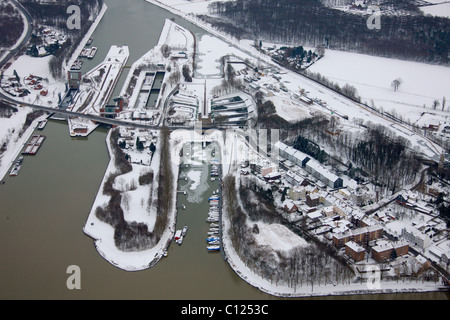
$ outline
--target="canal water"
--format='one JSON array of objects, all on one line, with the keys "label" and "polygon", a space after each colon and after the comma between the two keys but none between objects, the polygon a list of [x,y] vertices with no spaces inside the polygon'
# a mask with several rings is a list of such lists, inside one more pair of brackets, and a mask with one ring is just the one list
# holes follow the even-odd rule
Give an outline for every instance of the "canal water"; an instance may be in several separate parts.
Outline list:
[{"label": "canal water", "polygon": [[[6,184],[0,186],[0,299],[277,299],[254,288],[239,278],[223,259],[221,253],[210,253],[206,249],[208,197],[219,188],[218,181],[211,181],[208,165],[198,166],[194,163],[181,168],[181,176],[189,178],[179,180],[179,190],[187,193],[178,193],[178,209],[177,228],[188,225],[188,232],[181,245],[172,244],[167,255],[155,267],[143,271],[129,272],[116,268],[100,256],[94,246],[93,240],[85,235],[82,231],[109,161],[105,141],[107,129],[100,127],[87,138],[81,139],[70,138],[66,122],[50,121],[41,133],[48,137],[36,156],[26,156],[18,177],[5,177]],[[94,66],[102,61],[110,45],[129,44],[131,53],[129,64],[136,60],[156,44],[165,19],[174,17],[177,22],[195,33],[201,33],[199,29],[161,9],[140,0],[127,1],[107,0],[108,10],[94,35],[94,45],[99,48],[97,55],[90,63]],[[425,293],[421,294],[409,294],[350,296],[339,297],[345,299],[449,299],[445,293]],[[72,265],[79,265],[81,273],[81,290],[68,290],[66,283],[68,277],[67,268]],[[186,153],[204,152],[192,145]],[[126,74],[126,69],[119,88]]]}]

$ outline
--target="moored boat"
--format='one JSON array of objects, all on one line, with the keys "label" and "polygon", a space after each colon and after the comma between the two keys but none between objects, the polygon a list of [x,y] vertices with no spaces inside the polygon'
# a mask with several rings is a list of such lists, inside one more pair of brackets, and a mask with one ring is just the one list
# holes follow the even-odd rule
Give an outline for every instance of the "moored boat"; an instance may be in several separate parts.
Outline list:
[{"label": "moored boat", "polygon": [[90,52],[88,53],[87,58],[89,59],[93,59],[96,53],[98,48],[96,47],[92,47]]},{"label": "moored boat", "polygon": [[188,228],[187,226],[184,226],[182,230],[182,236],[185,236],[187,232]]},{"label": "moored boat", "polygon": [[41,121],[38,123],[38,125],[37,129],[39,130],[43,130],[48,122],[49,121],[45,119]]},{"label": "moored boat", "polygon": [[210,251],[216,251],[220,250],[220,245],[209,245],[211,246],[207,246],[207,250]]}]

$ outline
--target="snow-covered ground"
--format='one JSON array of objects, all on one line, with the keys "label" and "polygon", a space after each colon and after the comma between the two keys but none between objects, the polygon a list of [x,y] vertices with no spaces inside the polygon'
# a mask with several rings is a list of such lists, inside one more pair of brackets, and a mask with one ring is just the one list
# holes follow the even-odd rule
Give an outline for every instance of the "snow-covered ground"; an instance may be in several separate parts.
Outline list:
[{"label": "snow-covered ground", "polygon": [[429,14],[434,16],[450,18],[450,3],[446,0],[428,0],[426,1],[435,5],[420,7],[421,11],[425,13],[425,14]]},{"label": "snow-covered ground", "polygon": [[[15,70],[20,79],[22,86],[28,90],[30,94],[24,97],[15,97],[16,100],[28,103],[31,103],[48,107],[56,107],[58,103],[58,93],[66,91],[64,82],[54,79],[50,72],[49,63],[52,57],[53,56],[48,56],[40,58],[30,57],[32,56],[22,55],[15,60],[8,68],[4,70],[4,78],[14,75]],[[37,76],[45,79],[40,82],[43,88],[36,90],[34,85],[30,84],[31,83],[25,79],[31,75]],[[41,95],[41,91],[48,91],[46,96]]]},{"label": "snow-covered ground", "polygon": [[[417,121],[421,124],[426,125],[419,121],[423,112],[431,112],[437,114],[433,124],[439,124],[439,120],[443,120],[450,116],[449,109],[450,104],[446,105],[444,112],[442,112],[442,105],[438,106],[436,111],[432,109],[434,99],[442,102],[443,97],[450,96],[447,83],[450,78],[450,68],[448,67],[365,55],[333,50],[326,50],[324,57],[311,66],[309,70],[313,72],[318,72],[334,82],[338,83],[341,87],[348,83],[352,85],[357,89],[362,101],[371,106],[373,102],[377,108],[382,108],[389,112],[394,112],[413,123]],[[392,88],[391,84],[393,80],[399,78],[403,80],[397,92]]]}]

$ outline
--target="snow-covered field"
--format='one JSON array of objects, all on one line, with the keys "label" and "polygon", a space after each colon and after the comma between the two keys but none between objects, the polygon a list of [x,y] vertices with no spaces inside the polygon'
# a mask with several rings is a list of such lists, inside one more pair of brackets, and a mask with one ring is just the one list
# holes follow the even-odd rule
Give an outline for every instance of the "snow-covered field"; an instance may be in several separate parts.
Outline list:
[{"label": "snow-covered field", "polygon": [[[36,58],[26,55],[22,55],[15,60],[4,72],[4,77],[14,75],[14,71],[16,71],[21,80],[21,83],[30,91],[30,95],[20,98],[16,96],[16,100],[48,107],[56,107],[58,103],[58,93],[65,91],[65,83],[53,78],[50,72],[49,63],[52,57],[50,56],[40,58]],[[44,87],[39,90],[34,90],[33,86],[27,84],[30,83],[24,79],[31,75],[38,76],[45,79],[41,83]],[[48,90],[47,96],[43,96],[39,93],[43,90]]]},{"label": "snow-covered field", "polygon": [[[319,73],[342,86],[348,83],[352,85],[357,89],[362,101],[369,105],[373,102],[377,108],[382,108],[387,111],[393,112],[414,123],[420,119],[423,112],[431,112],[436,113],[433,124],[448,117],[450,113],[448,112],[450,104],[446,104],[445,112],[442,112],[442,105],[437,106],[437,110],[432,110],[433,101],[438,100],[441,104],[443,97],[450,97],[450,92],[448,86],[448,79],[450,79],[450,68],[448,67],[371,56],[333,50],[326,50],[325,56],[310,67],[310,71]],[[402,82],[398,90],[394,91],[391,86],[392,80],[401,78]],[[428,118],[425,122],[432,120]],[[424,125],[428,123],[419,123]]]},{"label": "snow-covered field", "polygon": [[434,16],[450,18],[450,3],[446,0],[427,0],[427,2],[435,4],[435,5],[420,7],[421,11],[422,11],[426,14],[429,14]]}]

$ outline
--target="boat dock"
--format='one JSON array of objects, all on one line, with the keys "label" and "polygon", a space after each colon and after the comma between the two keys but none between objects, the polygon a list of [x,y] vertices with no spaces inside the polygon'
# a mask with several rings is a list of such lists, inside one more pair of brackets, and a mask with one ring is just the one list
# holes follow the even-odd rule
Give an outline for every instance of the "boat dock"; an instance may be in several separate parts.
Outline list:
[{"label": "boat dock", "polygon": [[39,149],[42,145],[46,137],[47,136],[41,135],[34,135],[28,143],[25,148],[22,154],[27,155],[36,155]]}]

